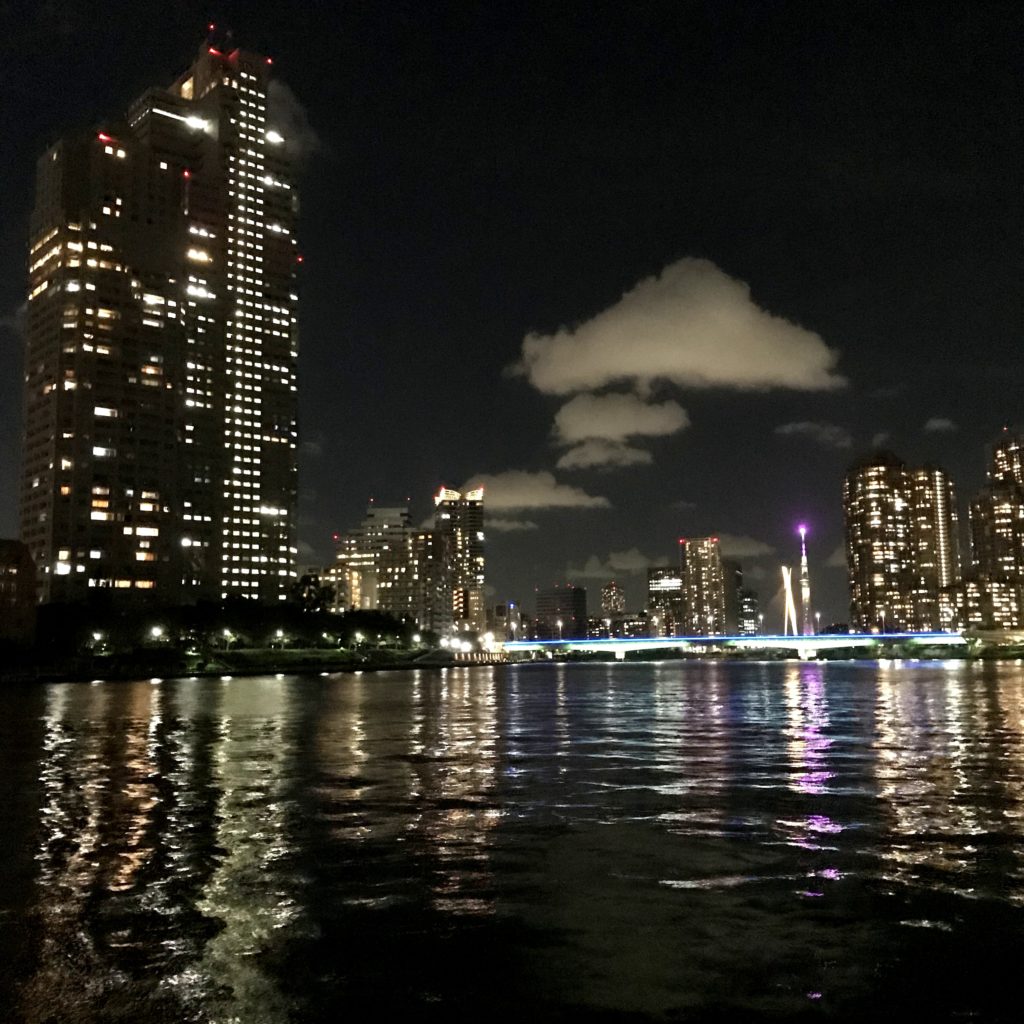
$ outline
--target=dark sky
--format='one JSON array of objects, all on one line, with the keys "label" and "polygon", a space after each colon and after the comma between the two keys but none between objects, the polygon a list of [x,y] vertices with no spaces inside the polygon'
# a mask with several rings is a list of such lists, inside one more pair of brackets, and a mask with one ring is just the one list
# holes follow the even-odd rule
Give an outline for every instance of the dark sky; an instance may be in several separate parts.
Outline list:
[{"label": "dark sky", "polygon": [[[311,561],[329,556],[331,531],[354,525],[371,495],[384,504],[412,498],[416,518],[426,518],[436,486],[495,476],[487,495],[495,519],[488,533],[488,578],[498,596],[532,601],[533,587],[572,577],[596,590],[608,561],[638,604],[645,561],[674,557],[679,535],[728,535],[765,599],[775,594],[779,563],[795,559],[794,523],[810,522],[812,574],[824,620],[846,618],[845,572],[826,563],[842,539],[841,480],[848,463],[881,433],[904,459],[945,465],[965,498],[982,483],[986,440],[1021,415],[1022,5],[974,3],[471,3],[76,3],[0,4],[0,118],[4,171],[0,215],[0,536],[15,535],[21,363],[18,323],[35,157],[62,132],[118,114],[145,87],[169,82],[189,62],[209,20],[232,27],[240,44],[268,53],[308,117],[310,152],[302,180],[301,543]],[[552,378],[509,374],[530,332],[543,352],[568,357]],[[567,453],[594,450],[624,465],[556,468]],[[606,507],[545,507],[558,500]]]}]

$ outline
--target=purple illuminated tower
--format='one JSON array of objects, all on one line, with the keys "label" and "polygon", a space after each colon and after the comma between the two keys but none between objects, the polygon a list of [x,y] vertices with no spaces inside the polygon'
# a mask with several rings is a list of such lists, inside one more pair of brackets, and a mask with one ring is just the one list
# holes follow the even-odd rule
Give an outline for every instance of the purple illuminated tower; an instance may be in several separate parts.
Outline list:
[{"label": "purple illuminated tower", "polygon": [[806,548],[806,540],[807,528],[806,524],[799,524],[798,529],[801,539],[800,587],[802,622],[802,634],[806,636],[813,635],[811,599],[811,595],[808,562]]}]

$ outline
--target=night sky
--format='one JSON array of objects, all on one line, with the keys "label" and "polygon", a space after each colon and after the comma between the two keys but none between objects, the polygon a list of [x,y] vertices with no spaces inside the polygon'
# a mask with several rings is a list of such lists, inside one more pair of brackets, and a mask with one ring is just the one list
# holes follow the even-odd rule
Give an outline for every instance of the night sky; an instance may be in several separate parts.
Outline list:
[{"label": "night sky", "polygon": [[294,97],[276,96],[286,135],[302,138],[306,156],[301,182],[300,559],[327,560],[332,532],[355,525],[371,496],[383,505],[411,500],[417,521],[430,515],[432,491],[482,478],[489,488],[488,579],[497,599],[531,600],[534,586],[572,579],[596,590],[613,574],[639,605],[646,564],[675,557],[678,537],[719,533],[765,600],[776,593],[779,563],[796,560],[795,523],[809,521],[812,578],[824,621],[847,618],[845,572],[834,554],[842,539],[841,479],[852,458],[881,442],[911,462],[935,461],[950,471],[965,501],[983,481],[985,444],[1005,422],[1021,422],[1022,55],[1022,5],[974,3],[465,3],[0,3],[0,111],[4,172],[0,214],[0,536],[15,536],[25,262],[35,158],[63,132],[114,117],[148,86],[168,83],[190,62],[210,20],[233,29],[237,44],[267,53]]}]

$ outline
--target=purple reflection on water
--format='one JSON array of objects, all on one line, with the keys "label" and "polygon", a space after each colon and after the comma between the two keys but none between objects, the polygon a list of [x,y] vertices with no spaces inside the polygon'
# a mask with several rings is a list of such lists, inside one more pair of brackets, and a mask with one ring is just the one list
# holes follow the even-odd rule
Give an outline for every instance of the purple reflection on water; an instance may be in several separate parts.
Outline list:
[{"label": "purple reflection on water", "polygon": [[806,825],[809,830],[819,833],[839,833],[844,831],[844,826],[835,822],[826,815],[809,815],[806,820]]}]

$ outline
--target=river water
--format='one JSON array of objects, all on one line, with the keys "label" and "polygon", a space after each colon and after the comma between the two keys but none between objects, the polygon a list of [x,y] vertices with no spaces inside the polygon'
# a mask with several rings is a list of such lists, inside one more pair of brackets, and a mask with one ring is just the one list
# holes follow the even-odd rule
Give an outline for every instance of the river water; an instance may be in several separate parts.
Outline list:
[{"label": "river water", "polygon": [[1024,668],[1015,663],[667,663],[486,667],[365,674],[49,685],[0,689],[0,863],[0,1020],[34,1022],[317,1022],[397,1013],[406,1020],[879,1020],[923,1014],[929,1020],[1019,1020],[1017,984],[1024,931]]}]

